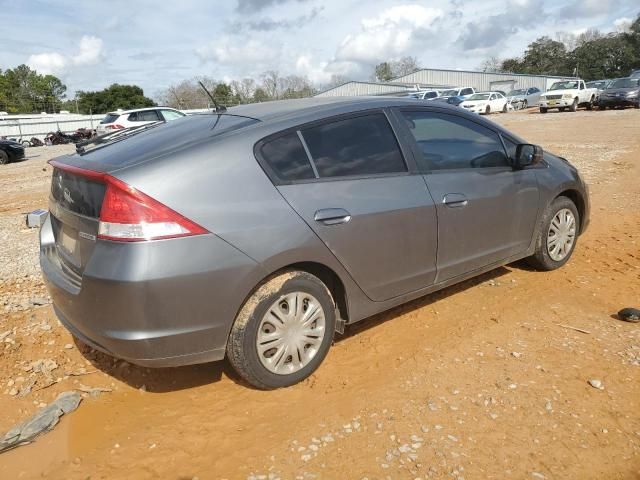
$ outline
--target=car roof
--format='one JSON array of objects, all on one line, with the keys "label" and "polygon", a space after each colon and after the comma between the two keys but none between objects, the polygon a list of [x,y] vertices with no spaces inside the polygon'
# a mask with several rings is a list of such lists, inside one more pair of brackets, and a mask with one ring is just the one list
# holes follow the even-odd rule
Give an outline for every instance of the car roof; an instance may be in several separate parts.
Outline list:
[{"label": "car roof", "polygon": [[107,115],[123,115],[132,113],[136,112],[153,110],[162,109],[177,110],[175,109],[170,107],[162,106],[158,106],[154,107],[150,107],[135,109],[108,112]]},{"label": "car roof", "polygon": [[316,97],[301,99],[283,100],[235,106],[228,108],[227,113],[235,115],[253,118],[263,121],[279,120],[295,116],[302,116],[306,114],[329,115],[335,113],[344,113],[361,110],[396,106],[419,105],[424,106],[424,102],[415,98],[405,97],[392,97],[362,96],[360,97]]}]

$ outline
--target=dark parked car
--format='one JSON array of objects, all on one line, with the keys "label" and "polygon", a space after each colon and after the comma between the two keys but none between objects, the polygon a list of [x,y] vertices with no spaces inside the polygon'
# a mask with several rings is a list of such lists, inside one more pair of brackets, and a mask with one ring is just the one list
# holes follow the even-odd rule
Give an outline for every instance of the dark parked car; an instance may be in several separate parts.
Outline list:
[{"label": "dark parked car", "polygon": [[622,78],[614,80],[600,95],[598,101],[598,108],[605,109],[609,107],[628,106],[632,106],[636,108],[640,108],[640,77],[636,78]]},{"label": "dark parked car", "polygon": [[40,263],[59,319],[76,337],[99,350],[145,366],[173,366],[227,359],[245,380],[260,389],[289,386],[309,376],[325,358],[335,332],[372,315],[524,257],[540,270],[553,270],[567,263],[590,219],[587,187],[572,164],[529,143],[490,121],[448,105],[411,99],[367,97],[278,101],[234,107],[225,113],[188,116],[54,161],[49,215],[41,230]]},{"label": "dark parked car", "polygon": [[23,145],[13,140],[0,139],[0,165],[4,164],[24,158],[25,154],[25,150]]}]

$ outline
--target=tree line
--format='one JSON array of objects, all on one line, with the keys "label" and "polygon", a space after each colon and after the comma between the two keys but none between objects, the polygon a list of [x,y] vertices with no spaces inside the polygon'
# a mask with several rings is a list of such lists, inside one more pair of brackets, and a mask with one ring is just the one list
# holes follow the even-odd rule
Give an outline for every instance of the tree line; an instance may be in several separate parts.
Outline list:
[{"label": "tree line", "polygon": [[494,57],[487,60],[480,66],[482,70],[489,72],[574,76],[579,76],[587,81],[627,76],[635,68],[640,68],[640,14],[627,30],[605,34],[595,29],[590,29],[579,35],[559,31],[554,40],[548,36],[540,37],[528,45],[522,56],[518,57],[502,59]]}]

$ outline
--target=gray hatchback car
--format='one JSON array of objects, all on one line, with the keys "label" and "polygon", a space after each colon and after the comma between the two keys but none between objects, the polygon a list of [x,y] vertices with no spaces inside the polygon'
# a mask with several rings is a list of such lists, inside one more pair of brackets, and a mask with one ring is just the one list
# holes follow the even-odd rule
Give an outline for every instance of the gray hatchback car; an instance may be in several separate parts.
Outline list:
[{"label": "gray hatchback car", "polygon": [[335,332],[379,312],[525,257],[539,270],[551,270],[566,264],[590,218],[587,187],[571,163],[528,143],[490,121],[444,104],[397,98],[317,98],[237,106],[224,113],[196,115],[132,133],[85,151],[53,160],[50,213],[41,231],[40,262],[58,317],[74,336],[94,348],[140,365],[166,367],[228,359],[243,379],[261,389],[289,386],[312,374],[326,356]]}]

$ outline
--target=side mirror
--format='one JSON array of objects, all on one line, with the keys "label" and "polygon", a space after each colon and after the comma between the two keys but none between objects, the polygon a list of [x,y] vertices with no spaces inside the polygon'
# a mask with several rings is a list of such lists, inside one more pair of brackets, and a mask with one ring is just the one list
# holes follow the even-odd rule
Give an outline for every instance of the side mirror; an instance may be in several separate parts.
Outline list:
[{"label": "side mirror", "polygon": [[541,162],[543,158],[543,150],[541,146],[530,144],[519,144],[516,148],[516,153],[514,161],[515,161],[514,166],[517,168],[523,168],[528,166],[535,165]]}]

